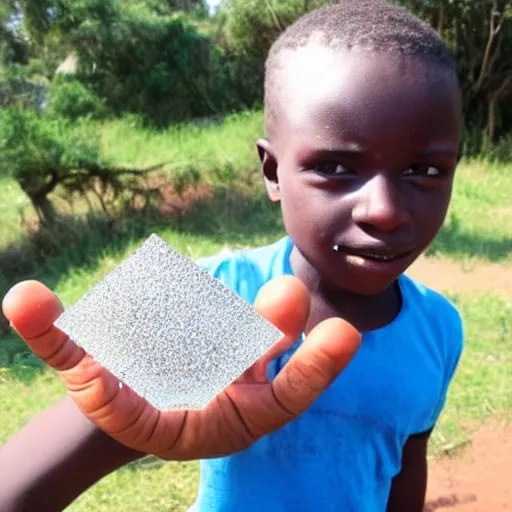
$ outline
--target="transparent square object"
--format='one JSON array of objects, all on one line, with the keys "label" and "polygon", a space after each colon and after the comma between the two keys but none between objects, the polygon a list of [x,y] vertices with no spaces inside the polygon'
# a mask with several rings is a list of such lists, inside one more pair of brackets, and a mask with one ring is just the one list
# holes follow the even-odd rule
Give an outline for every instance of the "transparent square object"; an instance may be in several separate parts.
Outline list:
[{"label": "transparent square object", "polygon": [[55,324],[96,360],[126,384],[160,410],[203,408],[223,389],[237,378],[271,347],[282,335],[278,329],[257,313],[251,305],[201,268],[193,261],[172,249],[156,235],[151,235],[138,250],[87,292],[82,298],[63,313]]}]

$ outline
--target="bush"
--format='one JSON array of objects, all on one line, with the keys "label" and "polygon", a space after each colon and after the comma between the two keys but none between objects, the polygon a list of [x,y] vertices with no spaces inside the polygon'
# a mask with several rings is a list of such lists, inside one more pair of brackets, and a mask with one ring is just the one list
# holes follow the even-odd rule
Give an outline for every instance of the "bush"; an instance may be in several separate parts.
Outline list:
[{"label": "bush", "polygon": [[47,107],[50,113],[55,116],[75,120],[85,117],[98,118],[104,115],[105,109],[100,99],[87,87],[76,79],[71,79],[66,77],[56,76],[50,87],[49,86]]},{"label": "bush", "polygon": [[493,162],[504,163],[510,163],[512,160],[512,134],[509,133],[501,138],[493,145],[484,149],[482,152],[481,156],[486,159]]},{"label": "bush", "polygon": [[20,180],[31,182],[39,181],[44,182],[48,181],[48,174],[63,167],[68,168],[79,165],[82,161],[99,162],[99,140],[98,131],[94,125],[85,121],[74,123],[61,118],[39,113],[32,109],[9,108],[0,111],[0,175],[8,175]]},{"label": "bush", "polygon": [[0,69],[0,108],[4,108],[15,105],[19,107],[34,108],[36,109],[41,108],[44,102],[46,82],[41,76],[34,75],[32,67],[12,64]]},{"label": "bush", "polygon": [[250,56],[260,63],[264,62],[269,49],[273,42],[279,35],[284,30],[301,16],[323,5],[330,3],[338,3],[334,0],[270,0],[266,1],[258,0],[225,0],[224,8],[227,16],[227,31],[228,43],[238,54]]},{"label": "bush", "polygon": [[98,166],[100,158],[98,129],[90,122],[85,120],[72,122],[62,118],[51,117],[47,114],[42,114],[32,109],[9,108],[0,111],[0,176],[9,176],[14,178],[29,198],[42,223],[49,225],[55,224],[56,215],[53,206],[48,197],[58,184],[76,183],[79,188],[86,185],[90,179],[89,174],[83,172],[85,166]]},{"label": "bush", "polygon": [[150,123],[160,126],[193,118],[206,117],[249,106],[237,92],[237,87],[233,82],[235,75],[232,71],[231,56],[217,45],[211,37],[199,31],[196,25],[185,15],[158,15],[142,8],[125,6],[116,13],[116,23],[106,22],[92,13],[88,20],[73,30],[72,35],[78,58],[78,78],[93,89],[98,97],[104,98],[107,106],[117,115],[128,113],[140,114]]},{"label": "bush", "polygon": [[225,45],[228,49],[221,64],[223,75],[228,77],[232,95],[237,98],[238,102],[251,107],[262,106],[264,78],[264,64],[271,45],[286,28],[304,14],[327,3],[334,3],[334,0],[271,0],[267,2],[259,0],[225,0],[219,17],[226,26],[226,41]]}]

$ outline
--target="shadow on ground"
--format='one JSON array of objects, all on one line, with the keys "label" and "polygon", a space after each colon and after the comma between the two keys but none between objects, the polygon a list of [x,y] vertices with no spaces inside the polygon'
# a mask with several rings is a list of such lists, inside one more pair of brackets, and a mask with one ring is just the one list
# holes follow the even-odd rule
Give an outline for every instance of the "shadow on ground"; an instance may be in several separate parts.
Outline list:
[{"label": "shadow on ground", "polygon": [[437,512],[435,511],[451,508],[455,509],[461,505],[471,503],[477,501],[477,497],[473,495],[463,496],[462,497],[455,494],[451,494],[453,495],[441,497],[434,500],[429,501],[424,507],[423,512]]},{"label": "shadow on ground", "polygon": [[493,232],[483,233],[476,233],[465,230],[462,224],[456,216],[452,215],[426,252],[426,256],[433,255],[443,255],[455,258],[460,258],[477,257],[492,262],[499,262],[509,257],[512,253],[512,238],[504,236],[500,237],[498,230]]}]

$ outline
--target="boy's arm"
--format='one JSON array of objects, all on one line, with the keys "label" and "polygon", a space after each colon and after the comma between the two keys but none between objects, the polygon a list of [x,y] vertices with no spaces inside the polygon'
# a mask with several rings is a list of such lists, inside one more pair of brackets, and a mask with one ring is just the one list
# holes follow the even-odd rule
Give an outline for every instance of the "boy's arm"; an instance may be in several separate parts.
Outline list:
[{"label": "boy's arm", "polygon": [[124,446],[105,434],[83,415],[70,398],[66,398],[35,418],[0,448],[0,511],[5,512],[21,512],[26,511],[51,512],[61,511],[80,494],[104,476],[123,465],[145,455]]},{"label": "boy's arm", "polygon": [[387,512],[422,512],[424,505],[427,486],[427,452],[428,442],[431,432],[429,431],[424,433],[411,436],[407,441],[403,449],[402,462],[402,468],[400,472],[393,480],[387,508]]}]

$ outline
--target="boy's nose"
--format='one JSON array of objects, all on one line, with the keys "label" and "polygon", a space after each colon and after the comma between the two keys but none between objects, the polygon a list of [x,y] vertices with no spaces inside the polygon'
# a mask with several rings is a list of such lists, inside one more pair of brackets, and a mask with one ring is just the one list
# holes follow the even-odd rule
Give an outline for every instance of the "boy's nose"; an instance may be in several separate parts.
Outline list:
[{"label": "boy's nose", "polygon": [[389,177],[379,174],[366,182],[364,186],[359,189],[356,202],[352,212],[353,219],[356,223],[361,224],[375,228],[380,231],[391,232],[409,223],[410,221],[410,216],[405,198],[398,188]]}]

